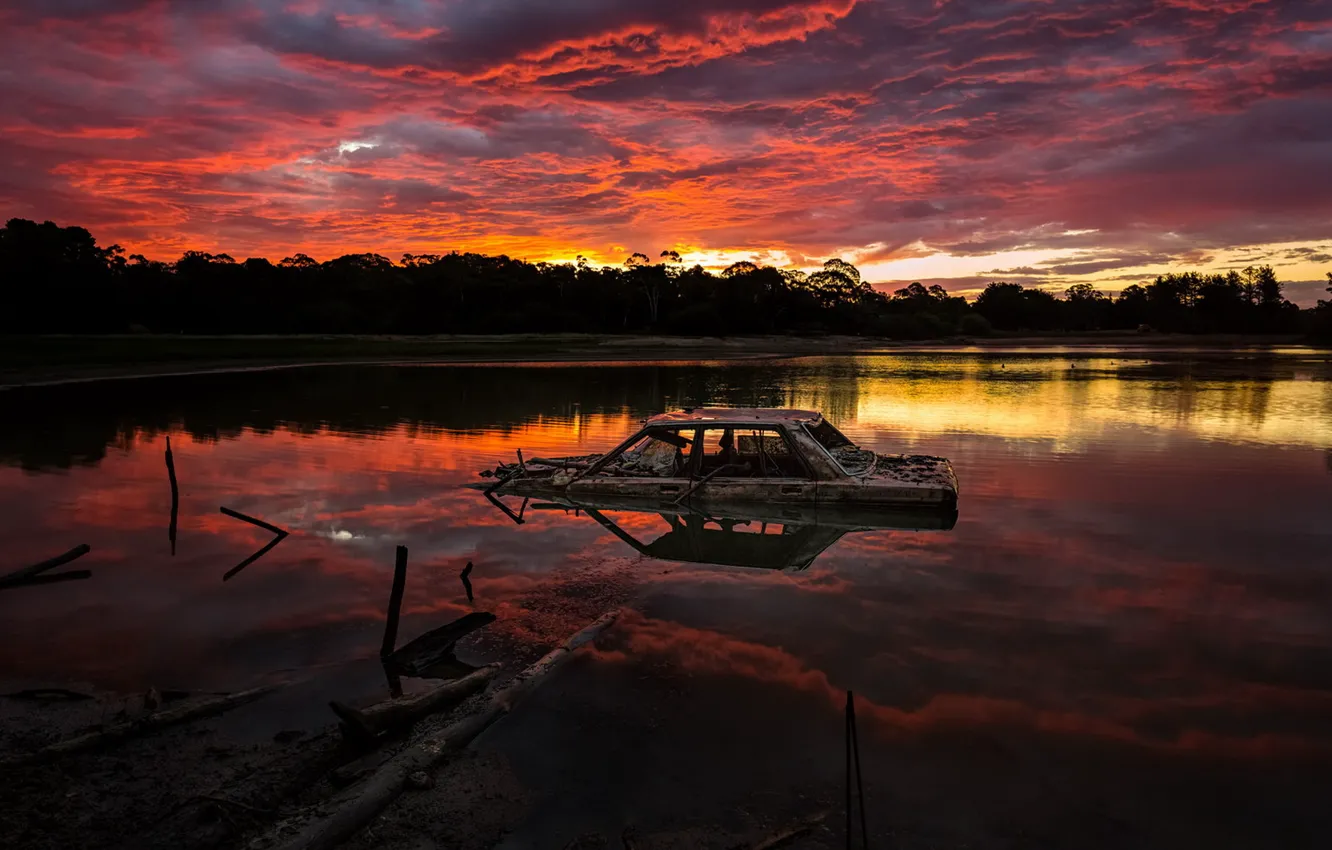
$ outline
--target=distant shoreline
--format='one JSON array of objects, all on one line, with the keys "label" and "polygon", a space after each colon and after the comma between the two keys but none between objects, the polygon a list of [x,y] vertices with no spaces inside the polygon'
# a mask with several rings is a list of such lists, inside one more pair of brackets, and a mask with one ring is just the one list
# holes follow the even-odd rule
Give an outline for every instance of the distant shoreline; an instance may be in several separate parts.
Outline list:
[{"label": "distant shoreline", "polygon": [[829,354],[843,355],[915,350],[992,349],[1128,348],[1222,353],[1238,349],[1307,346],[1305,339],[1290,335],[1202,335],[1109,332],[1072,334],[1016,335],[912,341],[846,336],[683,337],[652,335],[538,334],[402,336],[398,335],[266,335],[238,336],[132,335],[57,335],[0,337],[0,389],[101,380],[342,365],[469,364],[531,362],[646,362],[751,359]]}]

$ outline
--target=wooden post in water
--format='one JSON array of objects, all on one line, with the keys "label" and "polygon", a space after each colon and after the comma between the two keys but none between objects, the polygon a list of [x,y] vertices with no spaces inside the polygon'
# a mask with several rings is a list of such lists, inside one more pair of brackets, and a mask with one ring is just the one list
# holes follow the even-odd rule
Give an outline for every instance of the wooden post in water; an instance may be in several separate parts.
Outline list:
[{"label": "wooden post in water", "polygon": [[400,612],[405,586],[408,552],[407,546],[396,546],[395,568],[381,651],[381,658],[387,658],[395,649]]},{"label": "wooden post in water", "polygon": [[172,556],[175,556],[176,549],[179,497],[178,485],[169,435],[166,438],[165,460],[171,491],[171,506],[168,532]]}]

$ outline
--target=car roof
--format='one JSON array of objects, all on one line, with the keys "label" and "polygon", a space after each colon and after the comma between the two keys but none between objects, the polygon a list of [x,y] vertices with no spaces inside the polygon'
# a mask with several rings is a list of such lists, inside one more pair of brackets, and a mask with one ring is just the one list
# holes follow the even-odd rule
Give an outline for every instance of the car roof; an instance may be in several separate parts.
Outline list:
[{"label": "car roof", "polygon": [[687,408],[681,411],[663,413],[647,418],[646,425],[674,424],[692,422],[714,422],[718,424],[747,424],[756,422],[770,424],[806,424],[815,425],[823,418],[820,412],[805,410],[765,408]]}]

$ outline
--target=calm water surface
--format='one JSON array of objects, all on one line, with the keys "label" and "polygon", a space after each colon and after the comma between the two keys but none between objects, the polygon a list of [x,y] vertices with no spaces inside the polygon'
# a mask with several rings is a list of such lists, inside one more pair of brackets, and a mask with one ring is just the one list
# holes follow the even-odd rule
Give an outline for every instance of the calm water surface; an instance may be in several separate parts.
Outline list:
[{"label": "calm water surface", "polygon": [[[617,629],[482,744],[509,757],[532,788],[560,789],[528,828],[547,835],[689,812],[736,819],[758,800],[839,794],[844,692],[857,692],[874,831],[906,845],[1326,846],[1332,781],[1332,365],[1325,354],[1296,350],[1228,356],[1195,352],[951,352],[668,364],[341,367],[84,384],[0,392],[0,546],[6,571],[88,542],[90,579],[0,591],[0,687],[76,682],[127,693],[145,688],[232,689],[280,678],[298,683],[266,709],[259,731],[326,723],[325,699],[375,696],[386,688],[377,659],[395,544],[411,549],[401,642],[476,608],[500,618],[458,651],[472,663],[536,654],[614,603],[629,609]],[[788,406],[821,410],[854,440],[881,451],[941,454],[951,458],[961,483],[960,515],[953,530],[884,529],[831,536],[829,546],[804,569],[754,569],[651,559],[587,516],[526,507],[520,525],[463,485],[520,448],[529,456],[596,452],[614,445],[650,413],[696,404]],[[290,538],[225,582],[222,576],[272,535],[219,513],[225,505],[292,530]],[[182,489],[176,554],[166,535],[170,498],[162,452],[169,434]],[[631,538],[648,543],[670,530],[660,515],[608,514]],[[457,572],[473,561],[471,604]]]}]

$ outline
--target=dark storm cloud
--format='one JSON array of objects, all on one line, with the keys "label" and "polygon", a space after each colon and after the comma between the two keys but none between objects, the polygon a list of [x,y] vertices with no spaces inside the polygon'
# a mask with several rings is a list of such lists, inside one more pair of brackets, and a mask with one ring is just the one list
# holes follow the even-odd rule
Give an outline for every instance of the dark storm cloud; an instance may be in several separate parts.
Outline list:
[{"label": "dark storm cloud", "polygon": [[[850,250],[880,260],[929,247],[963,255],[1027,248],[1068,251],[1066,258],[1028,267],[1034,276],[1095,273],[1168,258],[1203,258],[1240,245],[1326,241],[1332,196],[1332,2],[1265,0],[703,0],[487,0],[331,0],[317,4],[254,0],[191,4],[143,0],[14,0],[0,12],[0,112],[7,142],[32,172],[0,179],[0,203],[40,216],[42,209],[96,227],[139,217],[134,234],[217,233],[234,221],[239,253],[261,250],[250,222],[269,216],[287,232],[304,217],[316,242],[357,231],[416,240],[438,231],[438,210],[465,202],[470,218],[448,224],[473,247],[565,255],[643,241],[711,249],[779,250],[803,258]],[[1280,260],[1319,264],[1332,252],[1319,248]]]}]

